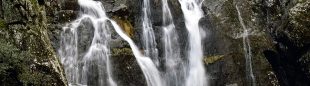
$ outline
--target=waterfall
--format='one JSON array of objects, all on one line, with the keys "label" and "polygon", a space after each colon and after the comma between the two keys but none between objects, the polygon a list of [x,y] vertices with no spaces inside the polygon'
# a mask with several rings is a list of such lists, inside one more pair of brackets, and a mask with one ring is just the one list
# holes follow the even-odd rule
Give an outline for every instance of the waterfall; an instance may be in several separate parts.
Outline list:
[{"label": "waterfall", "polygon": [[149,57],[146,57],[142,55],[137,47],[134,43],[121,29],[117,24],[117,23],[111,20],[112,25],[114,26],[115,30],[124,40],[128,42],[136,58],[138,63],[142,70],[146,79],[147,83],[148,86],[164,86],[164,82],[163,84],[161,78],[160,73],[153,62]]},{"label": "waterfall", "polygon": [[246,75],[248,80],[249,80],[251,81],[247,84],[250,86],[256,86],[256,82],[255,77],[253,73],[252,64],[252,55],[249,36],[250,35],[249,31],[246,27],[243,21],[241,14],[237,5],[234,7],[236,7],[238,14],[238,18],[240,23],[242,27],[244,32],[243,33],[242,35],[243,39],[243,43],[244,51],[246,62]]},{"label": "waterfall", "polygon": [[[110,62],[109,58],[110,50],[108,46],[108,41],[109,43],[111,33],[110,32],[110,28],[105,28],[109,25],[107,24],[108,19],[104,11],[101,3],[99,2],[88,0],[79,0],[78,2],[82,9],[81,13],[81,17],[64,27],[63,26],[63,31],[61,34],[61,47],[59,51],[62,62],[64,65],[66,74],[70,85],[86,85],[91,84],[101,86],[105,85],[112,86],[116,86],[116,84],[112,77]],[[79,56],[81,52],[78,51],[78,28],[83,25],[86,26],[88,30],[92,27],[94,29],[94,33],[91,44],[84,56],[80,57]],[[91,25],[83,24],[87,22],[92,24]],[[97,76],[96,78],[88,76]]]},{"label": "waterfall", "polygon": [[[156,66],[150,58],[143,56],[132,40],[127,36],[117,24],[116,22],[108,18],[105,13],[104,9],[102,5],[99,1],[87,0],[78,0],[79,4],[82,8],[81,13],[81,17],[80,17],[71,23],[67,25],[63,28],[63,32],[61,34],[61,48],[59,49],[59,53],[63,64],[64,64],[66,74],[70,85],[90,85],[88,84],[94,82],[98,83],[97,86],[116,86],[116,84],[112,77],[112,74],[109,60],[110,48],[108,47],[108,43],[111,35],[110,30],[113,29],[109,27],[109,22],[111,23],[114,29],[124,40],[128,42],[136,58],[138,63],[142,70],[147,82],[148,86],[165,86],[162,82],[160,74]],[[95,32],[94,31],[94,36],[90,47],[85,55],[81,58],[79,58],[78,45],[78,37],[77,32],[78,34],[77,28],[87,22],[92,24],[86,27],[88,28],[93,27]],[[94,78],[88,76],[97,72],[97,79],[93,79]],[[96,71],[92,71],[94,67],[98,70]],[[92,80],[89,80],[90,77]]]},{"label": "waterfall", "polygon": [[63,27],[63,32],[61,34],[61,40],[60,47],[59,51],[58,51],[61,58],[61,62],[62,62],[65,68],[65,72],[68,80],[69,83],[70,81],[70,84],[75,83],[75,84],[79,83],[80,79],[79,68],[80,70],[78,63],[78,54],[77,43],[78,38],[76,28],[78,27],[71,27],[73,26],[78,26],[76,25],[80,23],[78,21],[72,22],[72,26],[70,27],[68,26]]},{"label": "waterfall", "polygon": [[181,9],[182,9],[185,20],[185,24],[187,29],[189,33],[189,47],[188,56],[189,62],[188,71],[188,75],[186,81],[186,86],[203,86],[207,85],[207,81],[203,63],[203,55],[201,39],[202,39],[201,36],[203,34],[200,34],[199,20],[203,17],[203,13],[201,7],[201,5],[203,1],[199,0],[179,0],[179,2],[181,5]]},{"label": "waterfall", "polygon": [[180,50],[178,40],[178,36],[175,30],[175,26],[173,20],[172,14],[171,14],[169,6],[167,0],[162,0],[163,21],[163,24],[162,29],[164,34],[163,35],[164,51],[165,69],[164,75],[166,80],[167,86],[181,86],[183,85],[182,81],[183,83],[184,71],[183,62],[180,57]]},{"label": "waterfall", "polygon": [[143,29],[142,38],[142,45],[144,50],[144,54],[152,59],[156,65],[157,67],[159,64],[158,51],[156,47],[156,44],[154,32],[152,26],[152,24],[150,18],[151,15],[150,2],[149,0],[143,0],[142,17],[142,27],[143,25],[142,31]]},{"label": "waterfall", "polygon": [[[148,57],[143,57],[139,55],[134,55],[136,56],[139,63],[144,73],[147,83],[148,86],[164,86],[165,83],[163,83],[162,78],[160,74],[160,72],[157,67],[159,66],[159,62],[157,46],[155,39],[155,35],[153,30],[152,25],[150,18],[151,15],[150,2],[149,0],[143,0],[142,17],[142,31],[143,29],[142,36],[142,44],[144,51],[145,56],[147,56]],[[131,45],[129,45],[133,47],[132,48],[136,46]],[[141,58],[140,61],[139,60],[138,58]],[[145,63],[142,63],[143,61]],[[134,52],[134,49],[133,50]],[[138,53],[138,50],[137,51]]]},{"label": "waterfall", "polygon": [[[178,43],[178,36],[175,30],[173,19],[167,0],[162,0],[163,22],[162,31],[164,32],[163,37],[164,51],[163,49],[164,71],[158,71],[159,63],[158,51],[157,51],[155,38],[150,19],[150,9],[149,0],[144,0],[143,7],[143,15],[142,19],[143,33],[143,41],[142,45],[144,49],[144,54],[141,53],[139,49],[135,44],[122,30],[117,24],[116,22],[108,18],[102,5],[99,1],[87,0],[78,0],[79,5],[81,6],[80,17],[72,22],[63,27],[63,31],[61,34],[61,46],[58,52],[64,65],[66,74],[68,79],[69,85],[86,85],[109,86],[117,86],[117,84],[114,80],[110,61],[110,49],[109,44],[111,41],[111,30],[115,30],[117,34],[127,42],[128,42],[139,65],[144,75],[148,86],[203,86],[207,85],[206,81],[206,77],[202,60],[203,58],[200,29],[198,23],[203,14],[200,8],[201,1],[187,0],[189,1],[178,0],[181,4],[183,13],[184,13],[186,27],[189,33],[189,44],[190,46],[188,52],[188,64],[180,58],[180,46]],[[84,26],[87,31],[94,31],[94,32],[90,46],[86,52],[79,51],[79,41],[81,37],[77,37],[82,26]]]}]

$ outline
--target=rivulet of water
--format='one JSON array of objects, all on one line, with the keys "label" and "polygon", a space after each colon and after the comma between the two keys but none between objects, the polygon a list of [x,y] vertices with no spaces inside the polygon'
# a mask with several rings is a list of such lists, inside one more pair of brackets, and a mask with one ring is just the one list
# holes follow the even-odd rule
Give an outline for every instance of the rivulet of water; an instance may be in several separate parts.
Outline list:
[{"label": "rivulet of water", "polygon": [[237,5],[235,6],[237,10],[238,16],[239,21],[243,29],[243,33],[242,35],[243,39],[244,53],[246,61],[246,74],[248,81],[249,79],[248,84],[250,86],[256,86],[256,82],[255,77],[253,73],[252,64],[252,54],[251,49],[249,36],[250,34],[249,30],[247,28],[244,23],[239,9]]}]

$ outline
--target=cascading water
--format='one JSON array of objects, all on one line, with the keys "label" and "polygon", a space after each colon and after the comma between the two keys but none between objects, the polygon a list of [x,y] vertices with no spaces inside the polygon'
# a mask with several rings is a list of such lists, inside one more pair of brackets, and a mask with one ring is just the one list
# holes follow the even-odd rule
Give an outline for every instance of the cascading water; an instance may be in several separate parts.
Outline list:
[{"label": "cascading water", "polygon": [[63,27],[63,32],[61,34],[61,44],[59,51],[58,51],[61,58],[61,62],[62,62],[65,68],[66,75],[68,80],[69,83],[70,81],[70,84],[75,83],[73,84],[78,84],[80,80],[79,67],[78,67],[79,65],[77,59],[78,61],[78,51],[77,46],[78,44],[77,40],[78,40],[76,28],[78,27],[72,27],[74,26],[78,26],[76,25],[80,23],[77,21],[72,23],[72,26],[68,27],[70,26]]},{"label": "cascading water", "polygon": [[250,80],[248,84],[250,86],[256,86],[256,82],[255,77],[253,73],[252,66],[252,55],[250,43],[250,40],[248,36],[250,35],[249,31],[246,27],[241,16],[241,14],[237,5],[234,7],[236,7],[238,14],[238,18],[240,23],[242,27],[244,32],[243,33],[242,35],[243,39],[244,52],[246,61],[246,75],[248,80]]},{"label": "cascading water", "polygon": [[183,64],[182,64],[183,62],[180,57],[180,50],[178,42],[178,36],[175,30],[175,26],[173,20],[172,14],[171,14],[169,6],[167,0],[162,0],[163,19],[163,24],[162,28],[164,33],[163,39],[164,47],[164,53],[165,65],[164,78],[165,76],[167,86],[182,86],[183,84],[183,79],[181,78],[184,78]]},{"label": "cascading water", "polygon": [[207,85],[207,81],[203,63],[203,55],[201,39],[201,35],[204,35],[200,33],[199,20],[203,17],[203,13],[201,9],[202,0],[179,0],[180,5],[181,3],[181,8],[183,12],[185,20],[186,27],[189,33],[189,45],[190,45],[188,53],[189,64],[188,69],[188,75],[186,81],[186,86],[203,86]]},{"label": "cascading water", "polygon": [[[91,82],[98,80],[96,85],[101,86],[116,86],[116,84],[112,77],[109,59],[109,53],[110,53],[108,45],[109,40],[111,35],[109,30],[111,29],[108,22],[112,22],[111,23],[115,30],[123,39],[129,43],[132,50],[136,58],[138,63],[142,70],[147,82],[147,86],[164,86],[159,72],[156,66],[153,62],[149,57],[144,57],[134,43],[121,29],[114,21],[109,19],[105,14],[104,9],[102,5],[99,1],[85,0],[78,0],[79,4],[82,8],[81,15],[78,19],[69,24],[63,28],[61,44],[61,48],[59,49],[59,53],[63,63],[65,67],[65,71],[70,85],[87,85]],[[84,21],[92,24],[86,27],[93,27],[95,30],[93,39],[90,47],[87,53],[81,58],[77,57],[79,56],[78,47],[78,43],[77,28],[83,24]],[[94,74],[92,73],[97,73],[97,79],[88,80],[90,74]],[[97,71],[89,71],[94,67],[96,67]]]},{"label": "cascading water", "polygon": [[150,2],[149,0],[145,0],[143,1],[143,5],[142,12],[143,10],[142,19],[142,27],[143,25],[142,31],[143,29],[142,38],[142,45],[144,50],[144,54],[152,59],[153,61],[156,65],[157,66],[159,66],[158,49],[157,51],[156,44],[157,46],[155,39],[154,30],[153,32],[152,24],[150,18],[151,13],[150,8]]},{"label": "cascading water", "polygon": [[[60,43],[61,47],[59,51],[62,62],[65,67],[65,71],[70,85],[87,85],[89,84],[103,86],[117,86],[113,79],[111,71],[109,58],[110,50],[108,44],[110,37],[110,32],[109,28],[106,28],[108,24],[106,23],[108,20],[102,6],[100,2],[97,2],[89,0],[79,0],[78,2],[82,9],[80,18],[74,21],[63,28],[61,44]],[[93,37],[92,42],[88,50],[83,57],[79,57],[80,52],[78,50],[78,37],[77,32],[78,34],[77,28],[82,25],[87,27],[86,29],[91,27],[94,29],[94,33]],[[91,25],[82,24],[86,22],[91,23]],[[88,76],[97,76],[96,78]]]},{"label": "cascading water", "polygon": [[164,86],[164,83],[161,82],[164,82],[160,79],[162,79],[158,70],[152,60],[148,57],[143,56],[140,52],[136,45],[134,43],[121,29],[117,24],[117,23],[111,20],[111,22],[114,27],[116,31],[122,38],[128,42],[136,58],[138,63],[142,70],[146,79],[147,83],[148,86]]}]

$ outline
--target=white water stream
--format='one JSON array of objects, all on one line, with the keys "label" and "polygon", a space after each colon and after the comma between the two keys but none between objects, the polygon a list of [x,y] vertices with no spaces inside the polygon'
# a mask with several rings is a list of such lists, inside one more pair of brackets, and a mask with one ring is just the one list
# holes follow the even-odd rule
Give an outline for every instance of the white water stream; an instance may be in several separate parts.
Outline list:
[{"label": "white water stream", "polygon": [[203,12],[201,8],[202,0],[179,0],[179,2],[181,5],[181,9],[182,9],[185,20],[185,24],[189,34],[189,48],[188,55],[189,63],[188,70],[189,70],[186,82],[186,86],[204,86],[208,85],[207,80],[204,67],[203,60],[202,40],[201,35],[203,35],[200,31],[199,21],[203,16]]},{"label": "white water stream", "polygon": [[238,18],[240,23],[242,27],[244,32],[243,31],[242,38],[243,36],[243,41],[244,53],[246,61],[246,75],[248,80],[251,80],[247,82],[249,82],[248,85],[252,86],[256,86],[256,82],[255,77],[253,73],[252,64],[252,54],[251,49],[249,36],[250,34],[249,30],[248,30],[243,21],[243,19],[241,15],[240,11],[237,5],[234,7],[236,7],[238,14]]}]

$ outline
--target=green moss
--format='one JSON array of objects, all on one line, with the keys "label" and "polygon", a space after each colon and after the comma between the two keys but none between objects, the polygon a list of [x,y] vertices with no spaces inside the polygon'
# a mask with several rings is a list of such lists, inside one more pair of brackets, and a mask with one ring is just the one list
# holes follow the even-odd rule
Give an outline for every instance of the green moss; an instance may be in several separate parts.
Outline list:
[{"label": "green moss", "polygon": [[[12,42],[8,42],[8,40],[4,39],[6,37],[0,37],[1,41],[0,42],[0,66],[1,70],[0,81],[0,86],[4,85],[5,86],[14,86],[18,85],[35,86],[66,86],[66,81],[58,59],[52,47],[46,30],[45,7],[40,5],[37,0],[19,0],[15,1],[5,1],[4,8],[2,9],[6,10],[3,16],[6,22],[14,22],[19,21],[24,23],[22,24],[13,24],[4,31],[2,36],[11,37]],[[22,7],[15,7],[14,4],[21,4],[22,2]],[[0,20],[1,27],[7,25]],[[22,18],[18,18],[22,16]]]},{"label": "green moss", "polygon": [[3,39],[0,39],[0,77],[0,85],[5,85],[3,86],[10,85],[14,85],[23,84],[24,81],[28,82],[32,82],[31,81],[23,80],[19,77],[23,77],[23,75],[31,73],[30,72],[30,59],[27,58],[31,56],[30,55],[28,52],[21,51],[12,44],[8,42]]},{"label": "green moss", "polygon": [[15,86],[19,85],[42,86],[49,86],[53,84],[54,83],[50,83],[56,80],[52,77],[54,77],[57,75],[47,74],[50,70],[50,68],[45,66],[38,63],[33,59],[34,55],[27,51],[23,51],[19,49],[11,43],[6,40],[1,38],[0,41],[0,85],[3,86]]},{"label": "green moss", "polygon": [[[30,0],[30,3],[29,2],[27,3],[31,4],[32,7],[31,7],[33,11],[32,12],[41,12],[45,9],[40,6],[39,5],[38,1],[36,0]],[[37,14],[39,13],[35,13]],[[40,15],[39,14],[39,16],[40,16]]]},{"label": "green moss", "polygon": [[207,64],[212,64],[220,60],[225,56],[223,55],[216,55],[212,56],[208,56],[204,58],[205,65],[206,64],[209,65]]},{"label": "green moss", "polygon": [[29,1],[33,4],[36,4],[37,2],[37,0],[31,0]]},{"label": "green moss", "polygon": [[130,48],[114,48],[116,49],[112,49],[112,57],[115,56],[116,57],[120,55],[133,55],[133,54]]},{"label": "green moss", "polygon": [[6,24],[4,20],[0,19],[0,28],[5,28],[6,26]]}]

